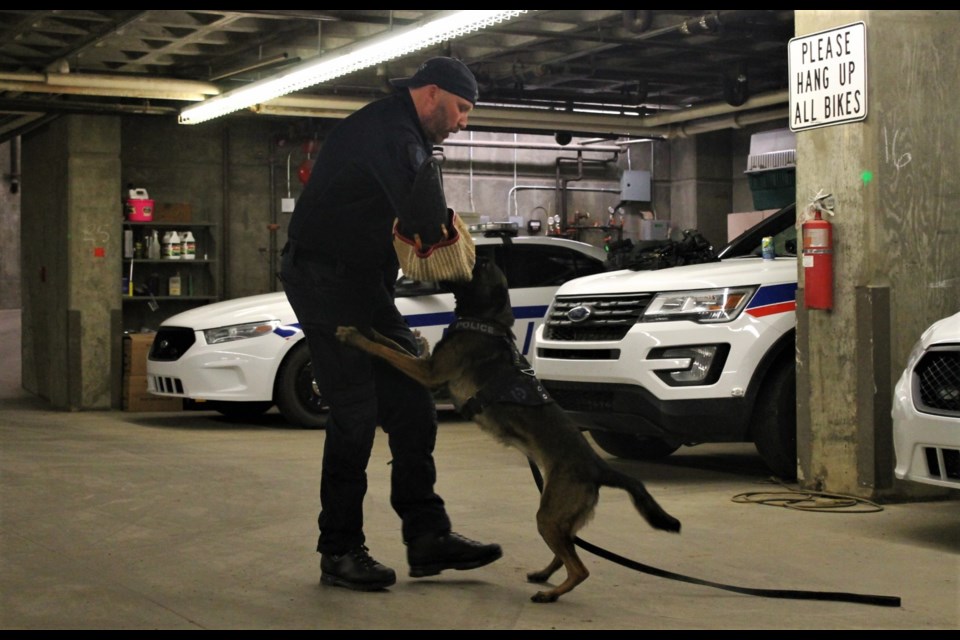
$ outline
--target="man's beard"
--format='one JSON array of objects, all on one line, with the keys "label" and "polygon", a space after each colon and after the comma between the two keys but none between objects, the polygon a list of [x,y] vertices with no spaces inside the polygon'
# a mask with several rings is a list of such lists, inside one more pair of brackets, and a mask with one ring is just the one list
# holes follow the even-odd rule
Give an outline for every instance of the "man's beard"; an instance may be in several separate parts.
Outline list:
[{"label": "man's beard", "polygon": [[443,142],[449,134],[446,124],[448,120],[446,107],[442,104],[438,104],[433,111],[426,115],[423,119],[421,123],[429,141],[434,144],[438,144]]}]

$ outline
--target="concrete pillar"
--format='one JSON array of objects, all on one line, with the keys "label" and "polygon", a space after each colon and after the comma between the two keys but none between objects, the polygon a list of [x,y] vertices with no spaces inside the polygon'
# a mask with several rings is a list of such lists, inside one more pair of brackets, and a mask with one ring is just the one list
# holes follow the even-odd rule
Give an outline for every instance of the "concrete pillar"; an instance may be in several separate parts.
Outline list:
[{"label": "concrete pillar", "polygon": [[120,118],[70,114],[36,130],[23,138],[23,164],[31,170],[24,171],[21,228],[22,263],[23,387],[49,401],[53,407],[72,410],[110,409],[117,395],[112,366],[118,358],[122,239],[121,227],[122,215],[120,176]]},{"label": "concrete pillar", "polygon": [[830,311],[804,308],[803,267],[799,266],[797,359],[798,385],[798,460],[801,487],[872,498],[897,498],[934,494],[929,487],[895,481],[890,411],[893,387],[914,342],[928,323],[957,311],[960,300],[960,178],[956,173],[960,134],[956,97],[959,93],[960,13],[953,11],[866,11],[813,10],[796,12],[796,35],[801,36],[862,21],[866,28],[868,114],[862,121],[797,132],[798,225],[808,202],[820,191],[835,195],[834,238],[834,308]]},{"label": "concrete pillar", "polygon": [[21,309],[20,246],[19,234],[20,224],[20,182],[21,178],[20,163],[20,138],[16,137],[0,145],[0,174],[3,178],[0,182],[0,309]]},{"label": "concrete pillar", "polygon": [[733,185],[731,171],[731,135],[728,129],[670,141],[671,183],[669,218],[676,233],[686,229],[696,229],[718,249],[727,243],[727,216],[732,210]]}]

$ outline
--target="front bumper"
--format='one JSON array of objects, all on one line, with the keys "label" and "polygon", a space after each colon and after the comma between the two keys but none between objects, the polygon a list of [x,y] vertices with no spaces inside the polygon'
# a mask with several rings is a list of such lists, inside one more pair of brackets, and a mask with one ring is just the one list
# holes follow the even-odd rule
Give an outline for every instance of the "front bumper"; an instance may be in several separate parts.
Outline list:
[{"label": "front bumper", "polygon": [[589,428],[653,437],[677,445],[691,445],[703,442],[742,442],[748,439],[750,405],[744,397],[682,400],[662,400],[642,387],[633,385],[540,380],[544,386],[560,406]]},{"label": "front bumper", "polygon": [[898,479],[960,490],[960,418],[919,412],[915,407],[911,391],[911,372],[907,371],[902,375],[895,388],[892,416],[893,420],[893,437],[896,461],[895,475]]},{"label": "front bumper", "polygon": [[197,332],[196,341],[176,360],[171,361],[147,360],[147,390],[156,395],[175,397],[197,400],[241,402],[273,401],[275,376],[283,357],[293,345],[292,339],[272,334],[221,345],[208,345],[203,341],[202,332]]}]

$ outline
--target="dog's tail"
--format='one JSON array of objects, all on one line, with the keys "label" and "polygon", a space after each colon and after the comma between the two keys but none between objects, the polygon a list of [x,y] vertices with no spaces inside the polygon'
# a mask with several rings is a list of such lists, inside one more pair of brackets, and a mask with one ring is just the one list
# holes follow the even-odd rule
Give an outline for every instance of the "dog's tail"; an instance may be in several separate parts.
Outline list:
[{"label": "dog's tail", "polygon": [[604,485],[625,490],[630,496],[636,508],[653,528],[679,533],[681,526],[680,521],[666,512],[647,490],[644,484],[639,480],[609,467],[605,472],[602,481]]}]

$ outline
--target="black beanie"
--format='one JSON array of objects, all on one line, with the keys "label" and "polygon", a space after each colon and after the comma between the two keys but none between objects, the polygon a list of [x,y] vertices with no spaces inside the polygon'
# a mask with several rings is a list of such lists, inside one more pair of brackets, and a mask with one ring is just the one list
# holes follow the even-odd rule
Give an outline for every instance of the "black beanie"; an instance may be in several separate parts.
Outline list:
[{"label": "black beanie", "polygon": [[401,78],[389,80],[394,87],[419,87],[434,84],[447,91],[467,100],[475,105],[478,98],[478,87],[475,77],[468,67],[462,61],[449,57],[434,57],[422,63],[414,75],[408,78]]}]

